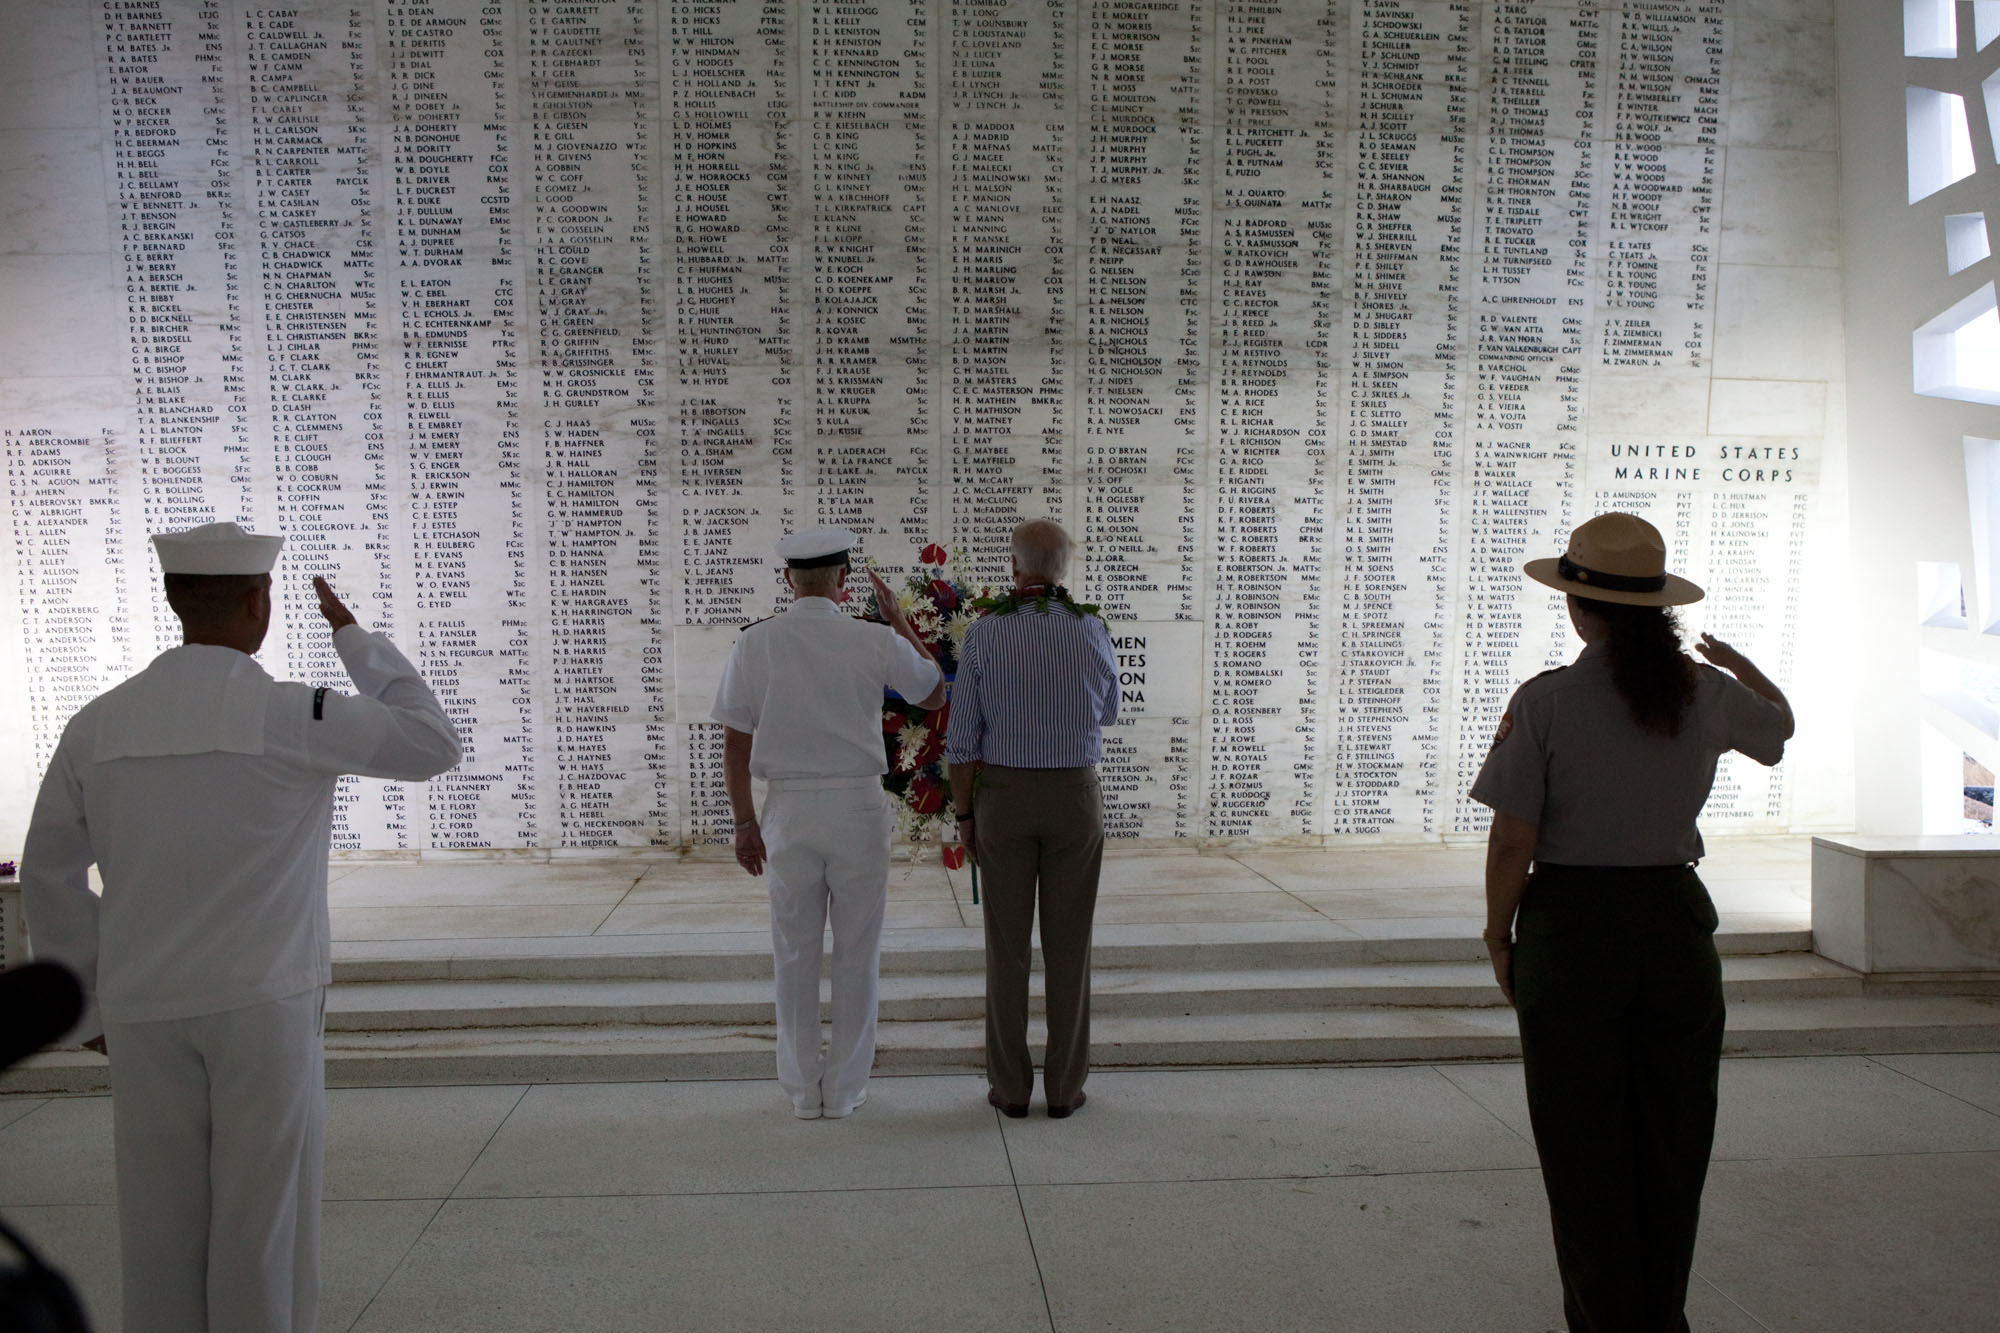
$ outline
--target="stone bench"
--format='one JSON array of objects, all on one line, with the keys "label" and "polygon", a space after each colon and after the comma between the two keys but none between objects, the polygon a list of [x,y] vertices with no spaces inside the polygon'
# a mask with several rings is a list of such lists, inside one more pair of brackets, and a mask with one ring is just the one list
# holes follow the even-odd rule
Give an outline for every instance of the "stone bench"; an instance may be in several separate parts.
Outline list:
[{"label": "stone bench", "polygon": [[1813,838],[1811,870],[1813,940],[1816,953],[1864,974],[2000,972],[2000,836],[1843,836]]}]

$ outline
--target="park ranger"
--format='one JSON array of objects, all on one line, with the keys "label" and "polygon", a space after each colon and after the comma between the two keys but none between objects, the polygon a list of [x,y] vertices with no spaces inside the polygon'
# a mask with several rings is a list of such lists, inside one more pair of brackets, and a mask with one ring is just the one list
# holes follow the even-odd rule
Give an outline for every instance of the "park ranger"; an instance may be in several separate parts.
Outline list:
[{"label": "park ranger", "polygon": [[[333,799],[340,774],[423,781],[452,767],[461,755],[453,726],[409,662],[383,637],[363,629],[323,579],[314,579],[320,607],[359,697],[270,678],[253,659],[271,622],[271,571],[283,541],[223,522],[153,538],[185,642],[80,710],[65,728],[41,787],[21,861],[24,904],[36,954],[75,969],[92,999],[77,1034],[110,1056],[125,1319],[154,1333],[211,1330],[310,1330],[316,1325],[322,1159],[324,994],[331,977],[327,869]],[[86,878],[94,862],[102,875],[101,899]]]},{"label": "park ranger", "polygon": [[[777,1077],[799,1118],[844,1118],[864,1101],[875,1048],[878,965],[890,851],[891,815],[880,777],[888,770],[880,720],[885,686],[928,709],[946,699],[942,673],[884,581],[869,573],[887,627],[859,620],[843,611],[854,535],[841,528],[819,528],[785,537],[777,547],[794,600],[785,612],[745,627],[726,663],[711,718],[725,727],[724,774],[735,821],[735,859],[752,876],[769,867],[776,992]],[[818,1000],[822,936],[830,915],[833,933],[831,1045],[822,1057]],[[761,824],[753,805],[751,778],[769,783]]]}]

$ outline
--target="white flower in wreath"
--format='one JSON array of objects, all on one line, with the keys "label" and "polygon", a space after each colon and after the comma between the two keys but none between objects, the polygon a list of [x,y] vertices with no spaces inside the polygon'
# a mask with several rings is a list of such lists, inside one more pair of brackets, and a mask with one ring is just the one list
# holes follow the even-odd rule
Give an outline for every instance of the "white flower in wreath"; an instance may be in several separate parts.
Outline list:
[{"label": "white flower in wreath", "polygon": [[979,617],[972,613],[961,611],[949,617],[944,623],[944,633],[950,642],[954,655],[958,654],[966,634]]},{"label": "white flower in wreath", "polygon": [[920,815],[906,805],[899,807],[897,821],[899,838],[903,841],[911,843],[921,843],[931,840],[936,825],[935,816]]},{"label": "white flower in wreath", "polygon": [[904,771],[914,770],[918,756],[929,741],[929,728],[920,723],[908,723],[899,734],[898,769]]}]

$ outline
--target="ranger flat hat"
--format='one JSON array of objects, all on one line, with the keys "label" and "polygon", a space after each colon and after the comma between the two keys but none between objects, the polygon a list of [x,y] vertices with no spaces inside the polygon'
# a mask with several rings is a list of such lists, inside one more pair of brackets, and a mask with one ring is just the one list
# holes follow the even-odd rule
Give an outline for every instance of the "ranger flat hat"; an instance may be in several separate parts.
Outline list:
[{"label": "ranger flat hat", "polygon": [[807,569],[848,563],[848,552],[859,543],[853,532],[841,527],[817,527],[786,536],[777,543],[776,554],[792,568]]},{"label": "ranger flat hat", "polygon": [[251,575],[271,573],[283,542],[283,537],[247,533],[235,522],[217,522],[198,526],[182,532],[156,534],[152,538],[164,574],[210,575]]},{"label": "ranger flat hat", "polygon": [[1660,533],[1647,520],[1624,512],[1610,512],[1590,519],[1573,531],[1566,555],[1529,561],[1523,568],[1528,577],[1563,592],[1584,599],[1630,605],[1672,606],[1699,602],[1706,594],[1693,582],[1666,572],[1666,547]]}]

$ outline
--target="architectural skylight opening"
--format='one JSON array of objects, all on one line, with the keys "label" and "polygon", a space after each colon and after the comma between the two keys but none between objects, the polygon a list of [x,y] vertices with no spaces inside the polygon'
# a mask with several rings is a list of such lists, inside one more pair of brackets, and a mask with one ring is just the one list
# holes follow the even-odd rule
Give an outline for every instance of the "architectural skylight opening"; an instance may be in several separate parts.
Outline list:
[{"label": "architectural skylight opening", "polygon": [[1964,438],[1966,489],[1976,599],[1972,599],[1978,613],[1972,622],[1984,635],[2000,634],[2000,591],[1995,582],[2000,576],[2000,441],[1970,436]]},{"label": "architectural skylight opening", "polygon": [[2000,36],[2000,0],[1974,0],[1973,7],[1975,42],[1978,49],[1983,50]]},{"label": "architectural skylight opening", "polygon": [[1956,0],[1904,0],[1905,55],[1910,57],[1953,58],[1957,56]]},{"label": "architectural skylight opening", "polygon": [[1927,88],[1914,87],[1906,89],[1909,190],[1909,202],[1916,202],[1974,173],[1976,167],[1963,97]]},{"label": "architectural skylight opening", "polygon": [[1949,215],[1945,220],[1945,232],[1947,265],[1949,273],[1956,274],[1989,257],[1991,252],[1985,217],[1983,213]]},{"label": "architectural skylight opening", "polygon": [[1960,568],[1956,562],[1918,561],[1917,565],[1919,625],[1944,628],[1964,628],[1968,624]]},{"label": "architectural skylight opening", "polygon": [[2000,312],[1996,312],[1994,287],[1989,282],[1916,331],[1913,337],[1914,391],[1929,396],[2000,405]]}]

